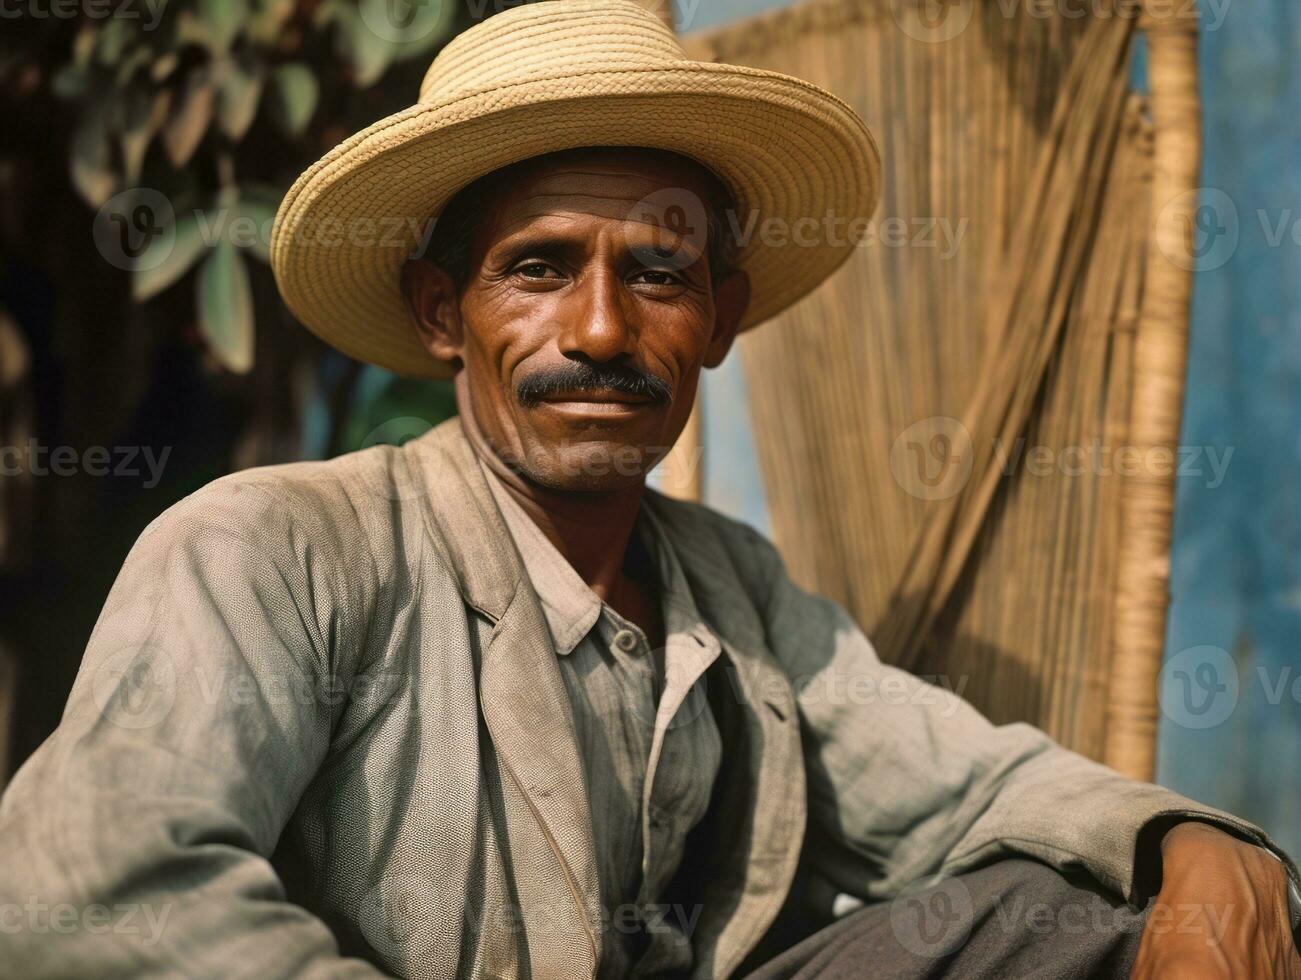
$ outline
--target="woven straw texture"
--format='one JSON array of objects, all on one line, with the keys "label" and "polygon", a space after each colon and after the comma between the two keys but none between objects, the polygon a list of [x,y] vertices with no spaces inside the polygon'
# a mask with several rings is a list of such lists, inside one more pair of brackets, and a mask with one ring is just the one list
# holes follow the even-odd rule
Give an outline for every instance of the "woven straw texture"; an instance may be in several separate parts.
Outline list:
[{"label": "woven straw texture", "polygon": [[[433,218],[458,188],[506,164],[555,150],[587,145],[648,146],[676,151],[699,160],[727,183],[741,220],[772,221],[785,228],[830,214],[845,223],[871,216],[881,187],[879,153],[863,121],[841,101],[805,81],[764,70],[690,61],[671,30],[652,13],[627,0],[556,0],[519,7],[490,18],[454,39],[436,58],[422,85],[420,102],[348,139],[302,175],[281,204],[270,254],[280,291],[293,313],[320,337],[350,355],[408,375],[446,376],[447,370],[420,347],[398,289],[399,271]],[[741,249],[737,261],[753,278],[752,304],[742,329],[768,319],[812,290],[852,254],[856,240],[846,234],[822,236],[815,245],[756,235]]]},{"label": "woven straw texture", "polygon": [[824,288],[741,342],[775,536],[801,585],[841,601],[872,636],[884,658],[960,689],[994,720],[1037,723],[1068,746],[1144,779],[1152,775],[1156,698],[1167,596],[1173,473],[1140,465],[1136,477],[1121,468],[1176,440],[1187,320],[1187,274],[1166,256],[1181,254],[1177,215],[1162,206],[1194,184],[1197,158],[1196,88],[1189,55],[1189,21],[1151,34],[1152,105],[1127,90],[1135,17],[1046,15],[1039,5],[955,0],[938,20],[921,0],[822,0],[686,39],[692,55],[799,74],[843,97],[883,139],[886,185],[874,232]]}]

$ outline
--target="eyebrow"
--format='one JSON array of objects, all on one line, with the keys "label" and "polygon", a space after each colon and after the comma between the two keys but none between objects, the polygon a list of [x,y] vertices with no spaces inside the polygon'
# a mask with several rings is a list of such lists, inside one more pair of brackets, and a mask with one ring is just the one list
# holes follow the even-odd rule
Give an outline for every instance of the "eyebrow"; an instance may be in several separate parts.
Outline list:
[{"label": "eyebrow", "polygon": [[582,255],[583,249],[581,243],[562,236],[551,234],[523,234],[509,238],[491,249],[492,253],[504,254],[506,264],[512,264],[527,255],[559,261],[569,260]]},{"label": "eyebrow", "polygon": [[[581,258],[585,249],[581,242],[553,233],[542,233],[532,234],[523,233],[511,237],[491,248],[492,253],[504,256],[504,264],[510,265],[527,256],[562,262]],[[627,249],[640,262],[647,264],[649,260],[673,257],[678,250],[668,244],[652,243],[634,243]],[[698,254],[692,261],[700,259]]]}]

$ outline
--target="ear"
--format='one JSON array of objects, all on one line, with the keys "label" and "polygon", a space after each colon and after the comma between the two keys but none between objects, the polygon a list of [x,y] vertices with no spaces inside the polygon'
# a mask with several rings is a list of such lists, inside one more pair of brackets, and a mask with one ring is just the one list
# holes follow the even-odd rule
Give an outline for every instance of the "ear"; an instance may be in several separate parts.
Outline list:
[{"label": "ear", "polygon": [[404,264],[401,274],[401,287],[404,298],[423,346],[436,359],[455,363],[458,368],[463,363],[464,339],[464,326],[460,313],[458,291],[452,277],[442,268],[423,258],[412,258]]},{"label": "ear", "polygon": [[751,292],[749,276],[745,271],[737,269],[714,286],[715,326],[703,363],[706,368],[716,368],[723,360],[733,344],[741,321],[749,306]]}]

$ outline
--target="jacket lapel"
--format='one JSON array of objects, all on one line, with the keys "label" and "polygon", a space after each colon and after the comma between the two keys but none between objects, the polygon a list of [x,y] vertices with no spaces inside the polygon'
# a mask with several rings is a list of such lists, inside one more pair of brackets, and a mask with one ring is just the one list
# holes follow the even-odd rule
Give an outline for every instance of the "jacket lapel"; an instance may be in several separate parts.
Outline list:
[{"label": "jacket lapel", "polygon": [[758,943],[783,906],[795,875],[806,827],[805,770],[795,694],[787,674],[768,648],[764,624],[722,543],[689,507],[651,491],[647,495],[682,565],[701,614],[720,636],[723,655],[717,665],[719,683],[711,689],[711,704],[728,748],[728,763],[714,791],[712,841],[707,851],[701,914],[692,941],[696,956],[692,976],[699,979],[729,977]]},{"label": "jacket lapel", "polygon": [[528,957],[534,977],[591,977],[599,959],[601,910],[590,814],[583,769],[567,695],[542,611],[459,420],[453,418],[407,446],[418,455],[426,489],[428,530],[442,542],[467,603],[497,622],[479,668],[480,705],[501,770],[511,872],[516,886],[520,918],[528,943]]},{"label": "jacket lapel", "polygon": [[[480,704],[501,769],[512,877],[516,886],[532,975],[537,978],[592,977],[600,957],[601,913],[589,803],[568,699],[542,611],[459,420],[453,418],[407,446],[413,473],[405,483],[424,490],[426,530],[440,542],[467,603],[496,623],[479,671]],[[682,506],[649,490],[646,503],[655,508],[678,556],[703,616],[720,636],[727,679],[716,708],[730,745],[728,773],[717,788],[716,809],[724,814],[709,852],[703,913],[692,939],[697,954],[694,977],[725,977],[735,969],[776,916],[794,876],[805,828],[804,770],[794,693],[787,677],[766,646],[763,627],[719,541]]]}]

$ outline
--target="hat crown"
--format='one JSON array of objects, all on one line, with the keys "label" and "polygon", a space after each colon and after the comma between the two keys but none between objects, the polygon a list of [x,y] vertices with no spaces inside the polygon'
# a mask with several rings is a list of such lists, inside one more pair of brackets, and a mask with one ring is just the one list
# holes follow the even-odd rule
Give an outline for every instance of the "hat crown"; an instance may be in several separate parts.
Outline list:
[{"label": "hat crown", "polygon": [[649,10],[630,0],[535,0],[488,18],[452,39],[437,55],[422,82],[419,100],[421,104],[443,104],[469,94],[544,78],[635,68],[662,67],[689,60],[672,29]]}]

